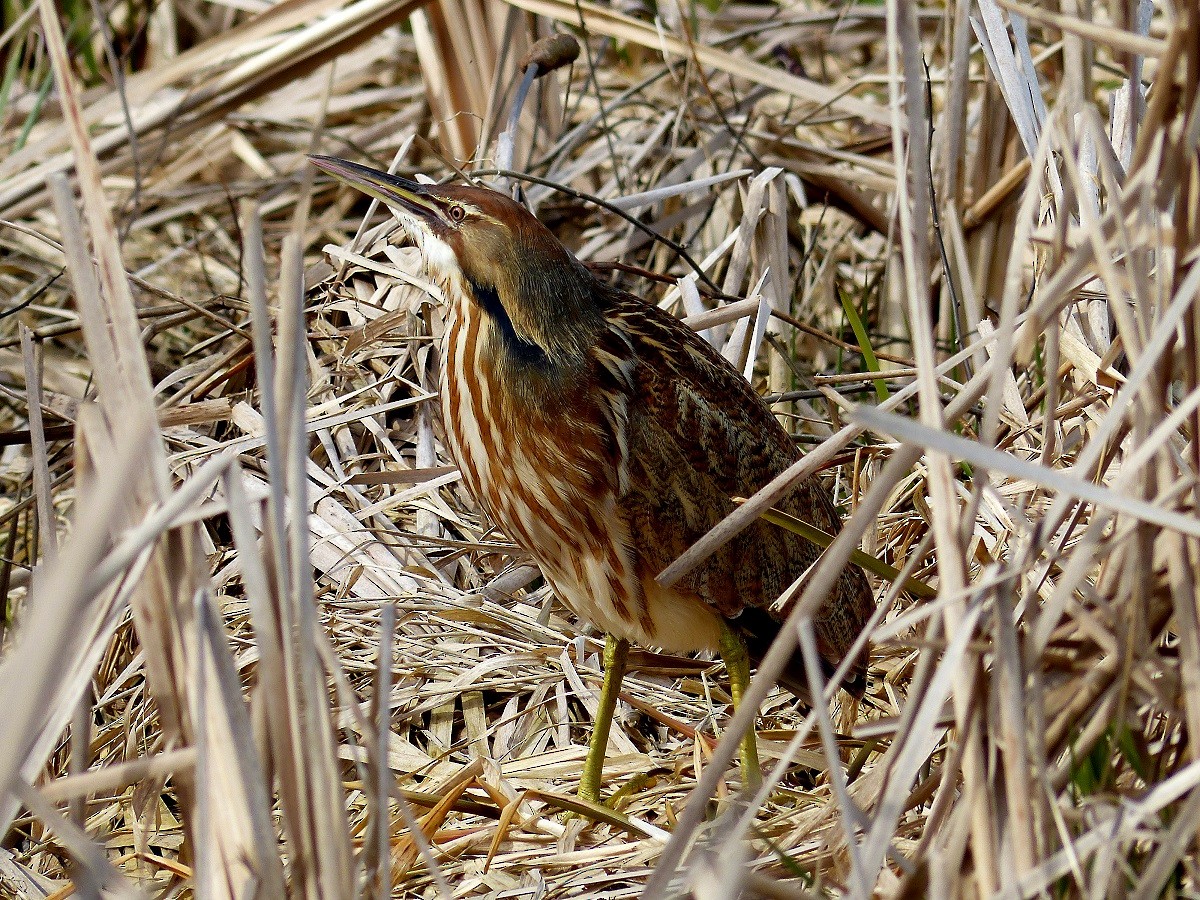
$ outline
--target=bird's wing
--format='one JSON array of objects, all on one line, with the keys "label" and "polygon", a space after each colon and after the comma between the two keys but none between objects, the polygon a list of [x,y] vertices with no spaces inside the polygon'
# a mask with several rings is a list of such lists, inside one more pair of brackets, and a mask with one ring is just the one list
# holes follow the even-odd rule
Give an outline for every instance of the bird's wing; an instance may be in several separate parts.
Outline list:
[{"label": "bird's wing", "polygon": [[[610,328],[630,344],[636,364],[632,370],[632,391],[627,410],[626,474],[618,504],[627,524],[643,577],[652,578],[731,512],[735,496],[749,497],[799,457],[791,438],[741,375],[692,330],[667,313],[624,295],[609,313]],[[682,584],[727,618],[735,618],[747,607],[768,608],[816,559],[820,551],[814,544],[775,526],[761,523],[751,526],[687,576]],[[817,617],[818,638],[826,658],[838,659],[871,611],[870,591],[856,567],[843,576],[836,595]],[[813,477],[800,484],[779,506],[830,534],[840,530],[840,517],[824,485]],[[831,635],[823,620],[846,636]],[[785,611],[772,610],[775,619]]]}]

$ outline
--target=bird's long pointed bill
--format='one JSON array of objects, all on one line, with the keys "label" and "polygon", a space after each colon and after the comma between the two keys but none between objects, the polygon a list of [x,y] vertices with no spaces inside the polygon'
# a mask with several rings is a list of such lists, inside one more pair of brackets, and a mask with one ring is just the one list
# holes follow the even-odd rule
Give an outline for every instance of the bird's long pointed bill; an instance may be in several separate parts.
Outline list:
[{"label": "bird's long pointed bill", "polygon": [[419,183],[365,166],[334,157],[310,154],[309,160],[315,166],[391,207],[400,207],[425,218],[435,218],[438,214],[438,210]]}]

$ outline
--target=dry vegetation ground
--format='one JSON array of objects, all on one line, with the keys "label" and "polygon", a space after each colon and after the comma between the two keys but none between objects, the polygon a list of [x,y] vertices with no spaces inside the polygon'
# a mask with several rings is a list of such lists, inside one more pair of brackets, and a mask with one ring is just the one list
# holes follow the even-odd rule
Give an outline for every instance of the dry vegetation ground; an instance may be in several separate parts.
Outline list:
[{"label": "dry vegetation ground", "polygon": [[[0,46],[0,389],[2,422],[0,740],[0,894],[5,896],[646,897],[1195,896],[1200,889],[1200,443],[1200,7],[1194,2],[864,4],[675,2],[598,6],[583,0],[160,0],[156,3],[6,0]],[[600,638],[574,619],[464,493],[442,450],[432,396],[442,311],[422,285],[412,249],[388,245],[388,217],[305,165],[305,152],[325,152],[439,178],[490,169],[530,41],[557,29],[582,39],[580,60],[537,82],[518,127],[514,163],[532,205],[584,259],[691,321],[754,378],[853,515],[806,588],[811,601],[854,544],[937,589],[921,598],[878,578],[871,683],[864,701],[806,712],[758,678],[768,786],[739,803],[724,674],[713,663],[642,654],[627,685],[605,772],[617,811],[566,819],[598,696]]]}]

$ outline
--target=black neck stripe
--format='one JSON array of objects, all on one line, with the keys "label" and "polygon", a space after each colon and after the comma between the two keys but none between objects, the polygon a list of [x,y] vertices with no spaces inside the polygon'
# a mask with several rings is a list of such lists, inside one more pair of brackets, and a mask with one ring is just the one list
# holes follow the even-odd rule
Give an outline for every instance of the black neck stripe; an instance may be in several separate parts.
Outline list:
[{"label": "black neck stripe", "polygon": [[538,344],[529,341],[517,334],[511,319],[500,300],[497,291],[493,286],[481,284],[472,280],[467,281],[476,301],[495,323],[501,335],[506,350],[519,361],[531,363],[541,363],[546,361],[546,354]]}]

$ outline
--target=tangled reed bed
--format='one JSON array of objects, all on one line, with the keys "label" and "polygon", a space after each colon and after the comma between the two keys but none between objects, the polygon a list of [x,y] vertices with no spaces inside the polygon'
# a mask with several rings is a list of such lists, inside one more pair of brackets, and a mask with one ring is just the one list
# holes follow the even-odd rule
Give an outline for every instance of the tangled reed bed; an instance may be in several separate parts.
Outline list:
[{"label": "tangled reed bed", "polygon": [[[1200,519],[1197,98],[1197,6],[1046,10],[1007,0],[941,6],[738,4],[627,10],[554,0],[221,4],[178,0],[60,13],[47,1],[11,4],[0,44],[0,246],[0,390],[4,395],[3,616],[0,892],[14,896],[443,896],[1188,895],[1197,891]],[[763,795],[739,805],[724,743],[729,700],[719,665],[643,652],[635,658],[605,770],[617,811],[567,818],[599,689],[598,640],[551,597],[533,567],[479,515],[444,454],[431,401],[442,312],[422,282],[414,251],[389,245],[387,216],[307,168],[304,154],[324,151],[436,177],[493,170],[522,55],[555,28],[579,36],[580,60],[540,80],[517,128],[512,168],[533,207],[585,261],[687,319],[754,380],[834,487],[864,550],[935,590],[927,597],[881,580],[868,696],[806,713],[772,690],[757,723],[766,761],[780,764]]]}]

